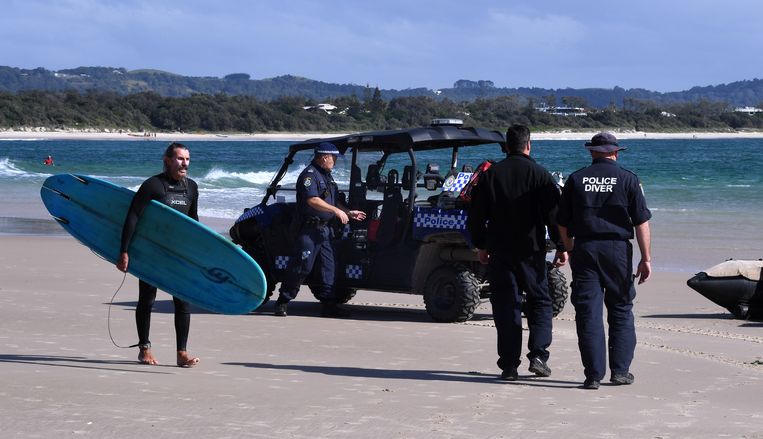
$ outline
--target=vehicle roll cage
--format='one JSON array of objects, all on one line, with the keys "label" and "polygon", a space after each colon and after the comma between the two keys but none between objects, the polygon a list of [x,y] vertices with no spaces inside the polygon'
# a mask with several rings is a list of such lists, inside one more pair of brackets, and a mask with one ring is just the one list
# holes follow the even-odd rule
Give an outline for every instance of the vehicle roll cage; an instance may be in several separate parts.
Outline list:
[{"label": "vehicle roll cage", "polygon": [[329,138],[316,138],[292,144],[281,166],[269,185],[261,203],[266,203],[271,196],[275,198],[276,192],[281,188],[279,184],[298,152],[313,149],[322,142],[334,143],[342,155],[352,149],[352,159],[350,185],[361,181],[360,170],[356,165],[358,152],[382,152],[382,156],[375,164],[381,171],[390,155],[398,153],[407,153],[411,163],[410,172],[415,175],[402,175],[402,182],[408,182],[408,187],[401,183],[402,188],[409,191],[408,200],[408,209],[412,212],[416,195],[417,182],[422,175],[417,175],[417,163],[414,151],[423,151],[448,148],[452,149],[449,171],[456,170],[458,163],[458,152],[460,147],[497,143],[503,148],[505,144],[505,136],[501,132],[479,128],[450,125],[433,125],[428,127],[399,130],[390,130],[359,133]]}]

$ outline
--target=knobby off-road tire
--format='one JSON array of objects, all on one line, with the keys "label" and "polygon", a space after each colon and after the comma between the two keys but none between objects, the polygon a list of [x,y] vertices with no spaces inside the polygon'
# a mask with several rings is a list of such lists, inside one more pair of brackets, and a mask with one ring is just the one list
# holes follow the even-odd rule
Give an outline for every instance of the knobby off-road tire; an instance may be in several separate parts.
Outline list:
[{"label": "knobby off-road tire", "polygon": [[424,288],[424,300],[427,313],[437,322],[462,322],[468,320],[473,314],[480,302],[480,288],[478,279],[466,266],[459,264],[449,264],[437,268],[429,275]]},{"label": "knobby off-road tire", "polygon": [[[549,262],[547,262],[547,275],[549,294],[552,301],[552,314],[555,318],[564,308],[569,295],[569,288],[566,277],[562,271],[555,267]],[[525,295],[523,292],[522,313],[526,315],[526,304]]]},{"label": "knobby off-road tire", "polygon": [[[356,295],[357,291],[355,288],[343,287],[335,287],[334,290],[336,298],[336,303],[340,304],[344,304],[348,302]],[[316,299],[320,301],[321,299],[317,294],[317,287],[311,284],[307,284],[313,295]]]},{"label": "knobby off-road tire", "polygon": [[261,268],[266,278],[266,295],[261,305],[257,309],[262,308],[271,298],[275,289],[275,283],[267,268],[267,259],[266,254],[262,240],[261,239],[250,245],[246,245],[242,246],[243,250],[250,255]]},{"label": "knobby off-road tire", "polygon": [[564,308],[569,295],[568,283],[564,274],[560,269],[555,267],[549,262],[547,262],[547,274],[549,293],[551,297],[552,301],[553,316],[556,317]]}]

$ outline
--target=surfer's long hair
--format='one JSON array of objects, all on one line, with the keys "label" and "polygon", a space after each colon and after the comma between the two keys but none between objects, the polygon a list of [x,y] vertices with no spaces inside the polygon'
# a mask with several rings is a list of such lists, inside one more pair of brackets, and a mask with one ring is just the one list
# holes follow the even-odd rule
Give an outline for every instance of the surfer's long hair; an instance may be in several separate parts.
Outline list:
[{"label": "surfer's long hair", "polygon": [[[164,153],[163,158],[167,159],[171,159],[174,157],[174,153],[175,149],[183,149],[189,151],[188,147],[181,143],[175,142],[171,142],[173,143],[169,144]],[[169,170],[164,159],[163,161],[163,170],[165,174],[168,173]]]}]

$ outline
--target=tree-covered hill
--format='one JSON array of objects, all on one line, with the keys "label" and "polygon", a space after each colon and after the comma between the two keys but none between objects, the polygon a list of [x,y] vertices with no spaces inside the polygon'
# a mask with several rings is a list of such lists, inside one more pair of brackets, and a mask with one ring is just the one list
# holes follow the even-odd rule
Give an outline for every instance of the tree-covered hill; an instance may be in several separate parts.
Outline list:
[{"label": "tree-covered hill", "polygon": [[[0,92],[17,93],[24,91],[64,91],[71,90],[82,92],[94,90],[125,95],[144,92],[152,92],[164,97],[188,97],[195,94],[241,96],[255,97],[261,101],[271,101],[286,97],[299,97],[317,101],[354,96],[360,99],[366,99],[371,90],[367,85],[335,84],[289,75],[263,79],[253,79],[247,73],[233,73],[222,78],[212,77],[193,77],[155,70],[143,69],[129,71],[123,68],[101,67],[83,67],[53,71],[42,68],[28,69],[0,66]],[[552,105],[569,105],[600,109],[611,107],[622,107],[634,100],[665,104],[706,101],[725,103],[732,106],[759,106],[763,101],[763,79],[744,80],[720,85],[696,87],[683,91],[663,93],[636,88],[632,89],[621,88],[551,89],[524,87],[511,88],[497,87],[489,80],[464,80],[455,81],[453,87],[435,90],[424,87],[400,90],[380,89],[381,98],[386,101],[404,97],[429,97],[435,100],[449,100],[455,102],[472,102],[476,100],[510,96]]]},{"label": "tree-covered hill", "polygon": [[701,131],[763,130],[763,112],[746,114],[735,111],[725,103],[704,101],[693,103],[663,104],[626,98],[624,106],[588,110],[585,115],[561,115],[539,109],[531,99],[514,96],[502,96],[458,102],[445,98],[436,99],[431,96],[406,96],[383,100],[378,89],[367,93],[363,97],[343,96],[326,100],[334,106],[328,111],[316,106],[314,100],[301,97],[287,96],[266,101],[250,96],[235,96],[223,93],[170,97],[153,92],[122,94],[110,91],[21,91],[17,93],[0,92],[0,129],[27,129],[41,127],[48,129],[155,131],[168,132],[351,132],[424,126],[437,117],[453,117],[463,119],[464,124],[502,130],[514,123],[528,124],[533,130],[576,130]]}]

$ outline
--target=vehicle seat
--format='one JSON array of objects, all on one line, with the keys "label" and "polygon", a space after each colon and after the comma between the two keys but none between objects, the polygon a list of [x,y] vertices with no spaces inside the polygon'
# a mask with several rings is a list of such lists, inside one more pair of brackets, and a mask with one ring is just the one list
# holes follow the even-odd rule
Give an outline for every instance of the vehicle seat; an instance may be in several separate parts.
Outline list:
[{"label": "vehicle seat", "polygon": [[387,178],[387,186],[385,187],[379,226],[376,238],[377,243],[382,246],[390,244],[394,240],[399,218],[399,212],[403,204],[402,190],[398,182],[398,172],[394,169],[389,171]]},{"label": "vehicle seat", "polygon": [[366,184],[367,190],[383,192],[384,190],[384,185],[385,181],[382,175],[380,175],[379,164],[369,164],[368,167],[366,177]]},{"label": "vehicle seat", "polygon": [[353,210],[366,210],[366,205],[367,187],[366,183],[362,182],[360,178],[360,169],[357,165],[353,165],[351,173],[351,184],[349,190],[349,202],[348,207]]}]

